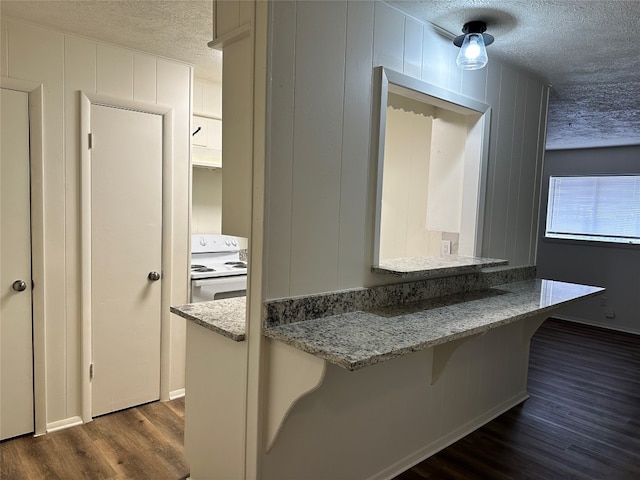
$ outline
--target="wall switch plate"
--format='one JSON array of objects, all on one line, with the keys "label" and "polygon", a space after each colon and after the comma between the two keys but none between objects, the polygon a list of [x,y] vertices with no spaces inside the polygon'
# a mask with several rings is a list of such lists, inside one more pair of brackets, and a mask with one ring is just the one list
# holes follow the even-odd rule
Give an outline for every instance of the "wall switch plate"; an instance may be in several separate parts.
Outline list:
[{"label": "wall switch plate", "polygon": [[615,318],[615,313],[613,309],[606,309],[604,313],[606,318],[612,319]]},{"label": "wall switch plate", "polygon": [[451,241],[449,240],[442,240],[441,243],[441,255],[450,255],[451,253]]}]

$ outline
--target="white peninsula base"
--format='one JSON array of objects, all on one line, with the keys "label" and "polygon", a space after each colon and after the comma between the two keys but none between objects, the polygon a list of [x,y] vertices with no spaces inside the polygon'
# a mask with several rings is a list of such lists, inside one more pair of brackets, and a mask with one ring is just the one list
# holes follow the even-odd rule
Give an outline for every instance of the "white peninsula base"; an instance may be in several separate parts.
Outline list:
[{"label": "white peninsula base", "polygon": [[190,479],[195,480],[232,480],[244,478],[245,460],[244,456],[245,440],[247,343],[234,341],[213,331],[195,323],[187,322],[186,384],[185,407],[185,454],[190,467]]},{"label": "white peninsula base", "polygon": [[[549,314],[545,314],[508,324],[479,335],[440,345],[352,372],[329,363],[322,384],[294,405],[276,437],[270,450],[263,456],[261,480],[389,479],[393,477],[466,435],[527,398],[526,388],[530,338]],[[287,372],[281,371],[270,379],[270,389],[280,390],[279,384],[287,382]]]},{"label": "white peninsula base", "polygon": [[[264,353],[262,366],[258,438],[247,438],[247,366],[248,344],[244,339],[242,302],[215,301],[195,306],[172,307],[173,312],[194,321],[187,324],[185,449],[193,480],[245,480],[249,460],[258,480],[359,480],[390,479],[440,450],[526,399],[530,341],[537,328],[562,305],[604,292],[604,288],[533,279],[494,287],[365,310],[344,311],[345,299],[370,298],[387,292],[359,290],[333,295],[286,299],[274,307],[276,312],[292,312],[295,318],[300,311],[316,312],[333,302],[336,311],[327,316],[266,326],[262,329]],[[415,291],[426,291],[418,284],[401,286],[413,300]],[[257,458],[246,457],[250,443],[257,446]]]}]

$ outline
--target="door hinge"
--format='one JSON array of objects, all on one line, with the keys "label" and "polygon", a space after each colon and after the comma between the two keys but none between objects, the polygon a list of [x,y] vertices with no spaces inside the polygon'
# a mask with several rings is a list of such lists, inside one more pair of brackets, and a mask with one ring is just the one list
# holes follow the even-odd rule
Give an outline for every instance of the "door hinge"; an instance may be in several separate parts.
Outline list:
[{"label": "door hinge", "polygon": [[92,149],[93,145],[93,137],[92,133],[89,133],[88,136],[88,149]]},{"label": "door hinge", "polygon": [[95,364],[91,363],[89,369],[89,375],[91,381],[94,377],[94,365]]}]

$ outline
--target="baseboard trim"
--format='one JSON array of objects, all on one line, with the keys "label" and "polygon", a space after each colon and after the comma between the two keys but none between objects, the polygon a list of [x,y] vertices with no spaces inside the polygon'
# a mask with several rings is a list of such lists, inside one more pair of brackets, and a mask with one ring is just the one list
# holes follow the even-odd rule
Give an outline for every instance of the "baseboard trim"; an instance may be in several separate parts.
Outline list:
[{"label": "baseboard trim", "polygon": [[84,423],[80,415],[71,417],[53,422],[47,423],[46,433],[50,433],[68,428],[75,426],[80,425]]},{"label": "baseboard trim", "polygon": [[597,327],[618,332],[627,333],[636,335],[640,335],[640,331],[636,330],[622,328],[615,326],[594,322],[579,318],[565,315],[561,315],[553,314],[552,317],[560,320]]},{"label": "baseboard trim", "polygon": [[184,397],[185,395],[185,388],[180,389],[174,390],[169,393],[169,400],[173,400]]},{"label": "baseboard trim", "polygon": [[372,476],[367,480],[389,480],[397,476],[417,464],[433,455],[466,436],[507,411],[529,398],[529,394],[525,391],[518,394],[492,409],[479,416],[446,435],[420,449]]}]

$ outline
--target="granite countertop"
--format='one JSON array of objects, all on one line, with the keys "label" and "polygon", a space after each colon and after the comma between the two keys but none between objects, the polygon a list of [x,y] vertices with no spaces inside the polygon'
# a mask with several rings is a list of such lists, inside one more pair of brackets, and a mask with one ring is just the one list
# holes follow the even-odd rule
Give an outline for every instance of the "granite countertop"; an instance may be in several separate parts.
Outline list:
[{"label": "granite countertop", "polygon": [[245,341],[246,312],[246,297],[239,297],[174,306],[170,307],[170,311],[205,328],[239,342]]},{"label": "granite countertop", "polygon": [[462,274],[480,270],[486,268],[508,265],[508,260],[477,257],[470,257],[454,255],[445,255],[437,257],[417,257],[390,259],[382,261],[376,266],[372,266],[372,272],[380,274],[389,275],[402,278],[411,278],[418,277],[423,278],[438,277]]},{"label": "granite countertop", "polygon": [[315,319],[265,328],[264,335],[287,344],[349,370],[355,370],[393,358],[475,334],[548,311],[554,310],[557,306],[604,292],[603,288],[546,280],[537,279],[502,285],[485,290],[479,290],[366,311],[356,311]]}]

